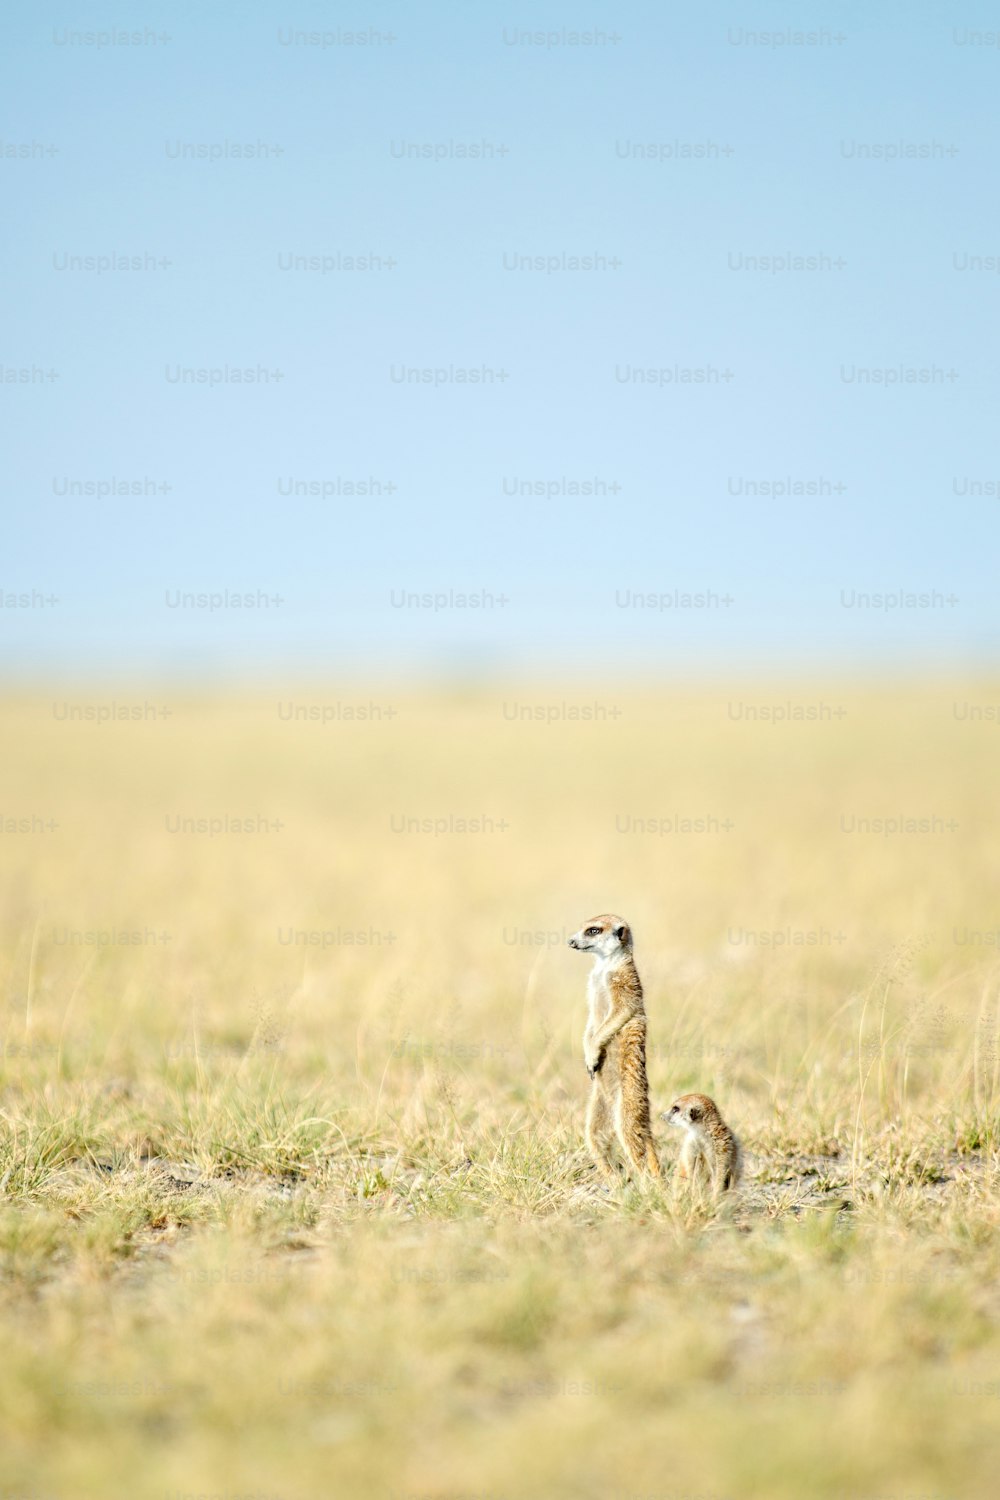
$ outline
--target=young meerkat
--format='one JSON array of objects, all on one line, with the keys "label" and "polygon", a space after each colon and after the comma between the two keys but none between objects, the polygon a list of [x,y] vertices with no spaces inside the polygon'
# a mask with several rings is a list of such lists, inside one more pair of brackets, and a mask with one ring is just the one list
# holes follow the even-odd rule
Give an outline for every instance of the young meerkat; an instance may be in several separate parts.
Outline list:
[{"label": "young meerkat", "polygon": [[722,1118],[714,1101],[703,1093],[689,1093],[679,1097],[661,1118],[685,1131],[677,1175],[711,1187],[715,1191],[722,1191],[738,1185],[742,1174],[742,1150],[739,1140]]},{"label": "young meerkat", "polygon": [[652,1137],[645,1056],[646,1022],[642,987],[633,958],[631,929],[622,918],[607,914],[593,918],[568,940],[570,947],[594,955],[594,964],[588,980],[588,1017],[583,1040],[584,1060],[592,1082],[586,1117],[586,1141],[595,1165],[606,1181],[618,1180],[612,1159],[612,1142],[616,1135],[627,1161],[658,1176],[661,1170]]}]

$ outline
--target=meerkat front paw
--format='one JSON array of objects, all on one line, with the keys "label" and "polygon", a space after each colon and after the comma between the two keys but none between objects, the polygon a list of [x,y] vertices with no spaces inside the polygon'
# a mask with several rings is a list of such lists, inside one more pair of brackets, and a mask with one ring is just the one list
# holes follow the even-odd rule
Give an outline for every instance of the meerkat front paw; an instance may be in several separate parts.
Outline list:
[{"label": "meerkat front paw", "polygon": [[601,1069],[604,1059],[604,1052],[590,1052],[585,1057],[585,1062],[589,1076],[593,1079]]}]

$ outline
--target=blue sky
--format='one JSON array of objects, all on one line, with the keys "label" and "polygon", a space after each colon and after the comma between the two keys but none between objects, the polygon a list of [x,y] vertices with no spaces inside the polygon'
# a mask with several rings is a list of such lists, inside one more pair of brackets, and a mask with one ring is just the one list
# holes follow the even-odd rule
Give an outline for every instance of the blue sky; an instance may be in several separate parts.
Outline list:
[{"label": "blue sky", "polygon": [[[152,3],[140,6],[8,5],[3,18],[4,383],[7,513],[0,662],[5,673],[268,673],[276,671],[698,671],[981,665],[997,658],[995,537],[1000,496],[996,308],[1000,296],[996,104],[1000,65],[995,6],[781,1],[677,7],[626,0],[612,9],[559,4]],[[197,602],[226,593],[281,602],[240,609]],[[138,257],[144,269],[96,271],[86,258]],[[115,479],[153,493],[74,493]],[[790,481],[819,493],[760,494],[761,484]],[[224,379],[226,369],[270,373],[260,384]],[[326,494],[283,494],[294,483],[316,482]],[[383,492],[352,496],[348,487],[375,478]],[[428,608],[396,601],[426,594],[446,600]],[[95,37],[128,30],[140,44]]]}]

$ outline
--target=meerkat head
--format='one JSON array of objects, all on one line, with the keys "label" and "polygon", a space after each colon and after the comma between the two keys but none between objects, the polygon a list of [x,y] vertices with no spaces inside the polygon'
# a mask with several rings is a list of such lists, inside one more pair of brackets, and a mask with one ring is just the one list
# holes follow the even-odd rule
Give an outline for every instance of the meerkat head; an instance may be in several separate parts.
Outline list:
[{"label": "meerkat head", "polygon": [[705,1124],[713,1119],[718,1119],[718,1110],[713,1100],[702,1094],[692,1093],[681,1096],[674,1102],[669,1111],[663,1113],[661,1118],[673,1125],[695,1131],[704,1128]]},{"label": "meerkat head", "polygon": [[615,915],[605,914],[591,919],[568,940],[568,945],[576,950],[593,952],[595,956],[606,960],[631,953],[632,944],[631,929],[623,919]]}]

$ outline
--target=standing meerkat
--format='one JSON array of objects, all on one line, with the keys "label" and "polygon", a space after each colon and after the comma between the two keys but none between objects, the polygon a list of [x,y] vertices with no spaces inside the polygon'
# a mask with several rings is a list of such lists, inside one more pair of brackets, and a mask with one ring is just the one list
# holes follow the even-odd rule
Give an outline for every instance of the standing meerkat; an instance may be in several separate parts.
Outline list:
[{"label": "standing meerkat", "polygon": [[611,1153],[613,1137],[617,1135],[627,1162],[659,1176],[660,1168],[652,1137],[645,1056],[646,1022],[642,986],[633,960],[631,931],[627,923],[615,915],[595,916],[569,939],[569,947],[594,954],[594,964],[588,980],[588,1018],[583,1040],[584,1060],[592,1081],[586,1120],[586,1141],[596,1166],[606,1180],[617,1180]]},{"label": "standing meerkat", "polygon": [[679,1097],[662,1119],[685,1130],[677,1175],[709,1186],[716,1191],[722,1191],[738,1185],[742,1172],[742,1150],[739,1140],[722,1118],[714,1101],[703,1093],[689,1093]]}]

